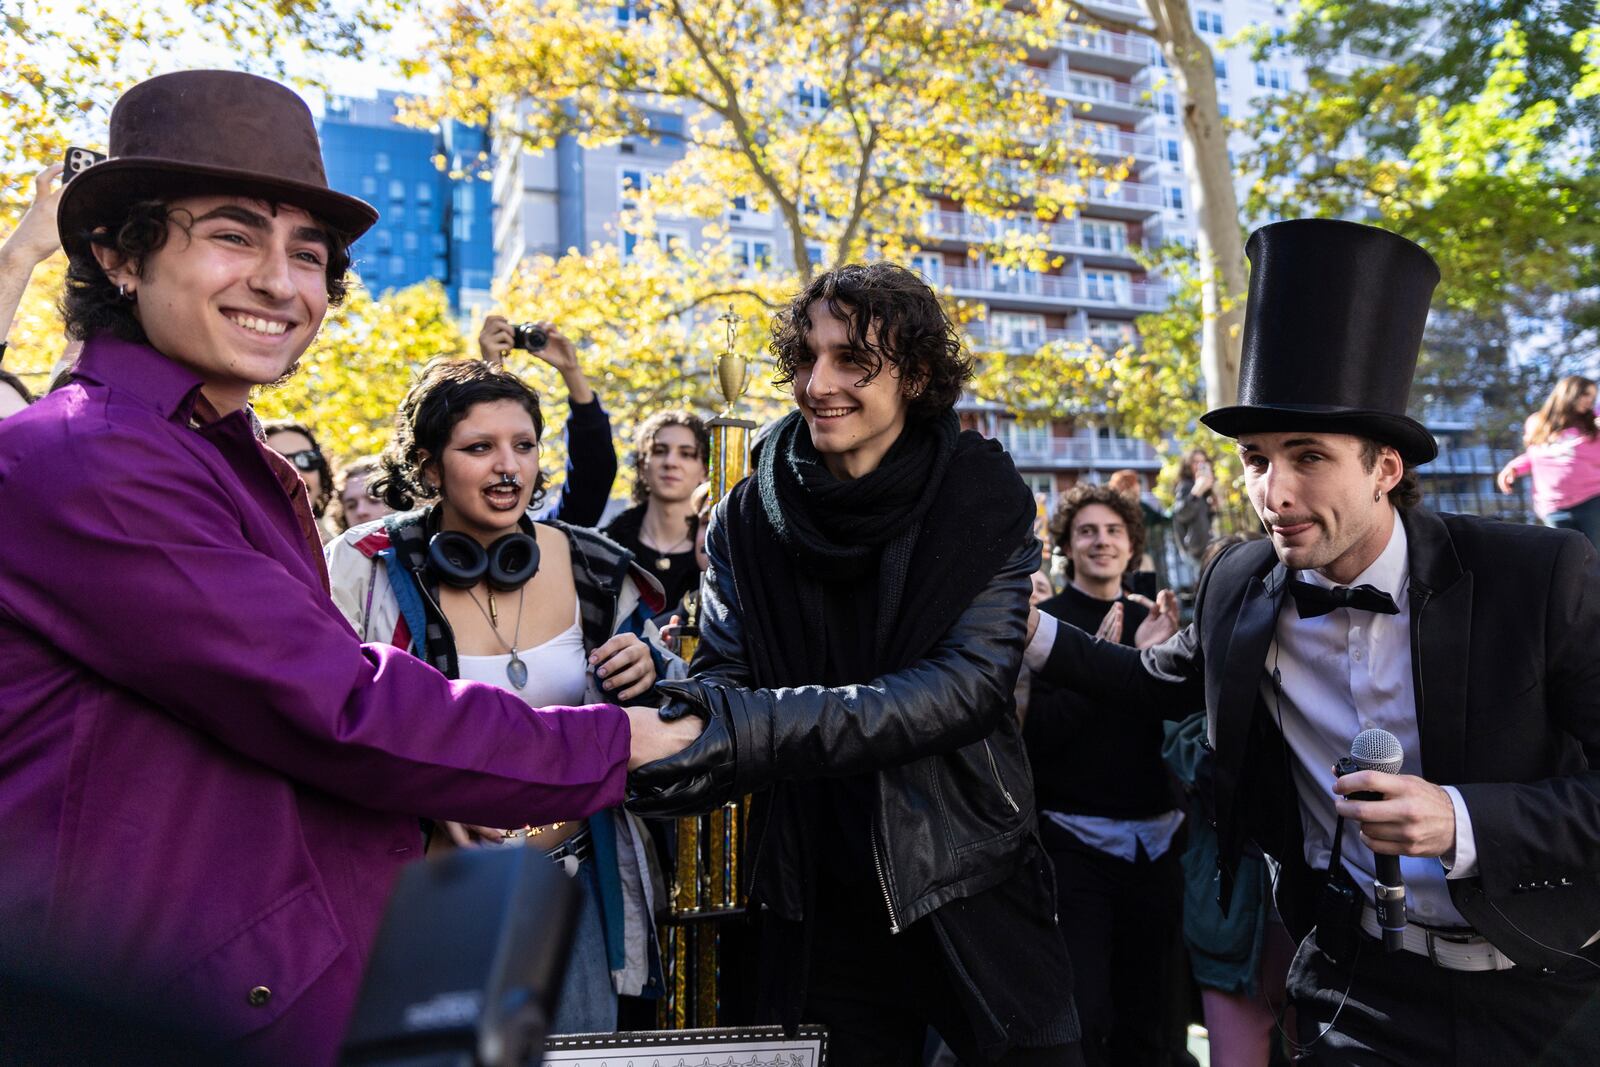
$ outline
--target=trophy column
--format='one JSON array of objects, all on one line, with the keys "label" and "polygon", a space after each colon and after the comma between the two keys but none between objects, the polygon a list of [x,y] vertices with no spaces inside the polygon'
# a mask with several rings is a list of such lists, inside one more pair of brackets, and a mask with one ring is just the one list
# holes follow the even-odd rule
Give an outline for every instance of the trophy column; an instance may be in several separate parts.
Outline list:
[{"label": "trophy column", "polygon": [[[724,939],[734,933],[727,920],[744,914],[740,867],[750,798],[741,798],[704,815],[681,818],[675,821],[676,864],[671,893],[671,913],[663,932],[663,962],[667,989],[660,1006],[659,1025],[667,1029],[712,1027],[722,1024],[723,990],[731,979]],[[710,438],[709,475],[711,504],[719,502],[749,473],[750,441],[757,424],[737,416],[734,409],[748,385],[749,366],[733,349],[740,318],[731,310],[719,319],[727,325],[727,348],[717,361],[717,383],[726,403],[722,412],[707,423]],[[691,663],[699,641],[697,597],[680,632],[679,655]]]}]

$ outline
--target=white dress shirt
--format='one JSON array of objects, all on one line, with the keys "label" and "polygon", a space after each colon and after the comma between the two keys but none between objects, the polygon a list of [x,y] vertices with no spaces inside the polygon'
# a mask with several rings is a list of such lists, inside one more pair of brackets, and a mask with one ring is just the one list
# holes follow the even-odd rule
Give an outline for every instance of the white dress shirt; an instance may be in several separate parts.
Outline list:
[{"label": "white dress shirt", "polygon": [[[1291,754],[1293,779],[1300,799],[1305,859],[1315,870],[1327,869],[1334,825],[1333,764],[1349,754],[1351,741],[1362,729],[1381,728],[1396,736],[1405,754],[1400,774],[1422,776],[1422,749],[1416,708],[1410,637],[1408,537],[1397,515],[1388,544],[1378,558],[1348,586],[1370,585],[1390,595],[1400,611],[1394,616],[1341,607],[1316,618],[1302,619],[1291,596],[1286,591],[1263,672],[1261,693],[1269,715],[1280,724]],[[1445,786],[1455,810],[1455,846],[1450,868],[1435,858],[1401,857],[1401,873],[1407,887],[1407,915],[1425,926],[1468,926],[1451,901],[1445,880],[1475,875],[1477,864],[1470,815],[1457,788]],[[1341,851],[1345,868],[1371,899],[1375,864],[1373,853],[1358,839],[1359,826],[1346,823]],[[1316,571],[1296,574],[1301,580],[1331,588],[1336,584]]]},{"label": "white dress shirt", "polygon": [[[1300,801],[1306,861],[1317,870],[1327,869],[1335,818],[1332,768],[1361,729],[1385,728],[1399,740],[1405,755],[1401,773],[1421,776],[1421,746],[1414,694],[1409,629],[1410,624],[1408,538],[1397,516],[1390,539],[1380,556],[1351,586],[1369,584],[1391,595],[1400,611],[1394,616],[1340,608],[1318,618],[1303,620],[1287,591],[1278,618],[1275,638],[1264,665],[1261,691],[1269,715],[1279,718],[1292,755],[1292,774]],[[1449,898],[1446,880],[1476,875],[1477,859],[1470,814],[1458,789],[1446,786],[1455,812],[1455,850],[1448,868],[1442,859],[1401,857],[1402,876],[1407,886],[1408,914],[1426,926],[1467,926]],[[1375,865],[1373,854],[1359,840],[1358,827],[1346,825],[1341,850],[1345,866],[1370,899]],[[1057,635],[1058,621],[1043,613],[1023,659],[1028,670],[1043,670]],[[1316,572],[1300,572],[1298,578],[1331,588],[1335,583]],[[1275,668],[1282,684],[1273,685]]]}]

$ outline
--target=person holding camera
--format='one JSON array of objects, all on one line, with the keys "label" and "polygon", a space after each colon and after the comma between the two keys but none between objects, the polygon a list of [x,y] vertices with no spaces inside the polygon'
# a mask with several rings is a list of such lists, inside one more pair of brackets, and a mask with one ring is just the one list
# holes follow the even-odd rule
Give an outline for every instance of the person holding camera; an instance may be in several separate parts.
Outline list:
[{"label": "person holding camera", "polygon": [[479,352],[486,363],[499,367],[513,349],[525,350],[558,371],[569,394],[569,414],[565,429],[567,449],[566,475],[555,503],[539,514],[540,519],[557,519],[574,526],[596,527],[603,516],[619,466],[609,418],[580,365],[572,342],[548,323],[511,324],[503,315],[493,314],[486,317],[478,338]]},{"label": "person holding camera", "polygon": [[[7,336],[18,308],[36,268],[61,247],[56,225],[57,204],[63,187],[55,184],[64,169],[58,162],[42,170],[35,177],[36,195],[16,227],[0,246],[0,361],[4,358]],[[0,380],[0,419],[15,414],[31,402],[32,397],[20,381],[9,375]]]}]

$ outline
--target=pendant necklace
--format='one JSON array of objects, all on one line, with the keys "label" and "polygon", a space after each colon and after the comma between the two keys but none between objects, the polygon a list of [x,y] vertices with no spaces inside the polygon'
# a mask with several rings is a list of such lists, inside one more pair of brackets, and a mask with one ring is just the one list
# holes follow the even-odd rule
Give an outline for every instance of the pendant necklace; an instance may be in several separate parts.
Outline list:
[{"label": "pendant necklace", "polygon": [[691,546],[693,542],[692,535],[665,552],[659,552],[654,565],[657,570],[664,573],[670,570],[673,564],[671,557],[678,552]]},{"label": "pendant necklace", "polygon": [[[485,618],[489,622],[496,637],[505,647],[510,656],[506,669],[507,678],[518,691],[524,689],[528,681],[528,668],[518,655],[517,645],[520,639],[520,627],[525,587],[519,587],[517,619],[512,640],[508,644],[500,634],[496,621],[478,598],[474,590],[468,589],[468,594]],[[491,589],[490,596],[492,603],[493,593]]]}]

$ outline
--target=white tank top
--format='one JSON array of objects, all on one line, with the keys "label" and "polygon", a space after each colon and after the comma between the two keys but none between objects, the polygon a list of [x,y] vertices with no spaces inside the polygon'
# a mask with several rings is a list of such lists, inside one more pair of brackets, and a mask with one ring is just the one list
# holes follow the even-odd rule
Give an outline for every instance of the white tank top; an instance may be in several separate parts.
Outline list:
[{"label": "white tank top", "polygon": [[528,684],[520,691],[511,686],[506,670],[511,658],[509,654],[485,656],[458,656],[458,671],[460,679],[486,683],[510,692],[526,701],[532,707],[583,705],[587,690],[587,662],[580,622],[579,608],[575,607],[573,624],[566,630],[540,645],[517,652],[528,671]]}]

